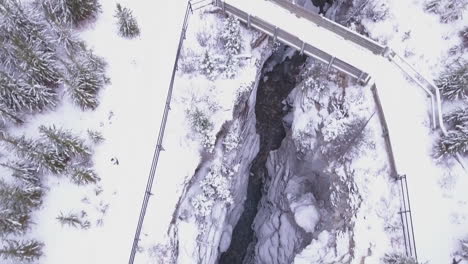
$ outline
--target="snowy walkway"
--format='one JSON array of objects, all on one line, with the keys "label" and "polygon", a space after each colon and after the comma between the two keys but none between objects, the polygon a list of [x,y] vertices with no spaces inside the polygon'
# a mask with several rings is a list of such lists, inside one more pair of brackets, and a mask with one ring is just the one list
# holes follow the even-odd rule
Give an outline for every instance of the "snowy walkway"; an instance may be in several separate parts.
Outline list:
[{"label": "snowy walkway", "polygon": [[445,198],[438,187],[438,180],[443,172],[434,164],[430,155],[431,141],[430,102],[422,89],[407,79],[402,71],[394,64],[382,56],[376,55],[370,51],[330,31],[292,13],[269,1],[259,0],[255,1],[247,0],[226,0],[225,3],[233,6],[280,28],[321,50],[370,74],[377,86],[388,125],[399,176],[407,174],[413,212],[413,216],[418,255],[422,261],[429,260],[433,263],[449,263],[451,259],[449,254],[455,242],[450,229],[449,217],[450,213],[444,202]]}]

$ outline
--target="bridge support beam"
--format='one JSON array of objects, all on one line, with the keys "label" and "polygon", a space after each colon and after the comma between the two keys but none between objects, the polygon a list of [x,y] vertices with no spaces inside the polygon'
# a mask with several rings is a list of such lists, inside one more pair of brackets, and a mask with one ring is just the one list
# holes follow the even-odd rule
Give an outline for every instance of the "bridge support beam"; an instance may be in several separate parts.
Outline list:
[{"label": "bridge support beam", "polygon": [[273,38],[273,42],[276,42],[277,41],[278,27],[275,27],[274,32]]},{"label": "bridge support beam", "polygon": [[361,73],[357,80],[358,83],[361,81],[365,74],[366,73],[362,72]]},{"label": "bridge support beam", "polygon": [[247,19],[247,23],[249,30],[251,27],[251,16],[249,13]]},{"label": "bridge support beam", "polygon": [[333,64],[335,59],[335,57],[332,57],[329,62],[328,66],[327,67],[327,73],[329,71]]},{"label": "bridge support beam", "polygon": [[304,54],[305,43],[303,40],[300,52],[301,55]]}]

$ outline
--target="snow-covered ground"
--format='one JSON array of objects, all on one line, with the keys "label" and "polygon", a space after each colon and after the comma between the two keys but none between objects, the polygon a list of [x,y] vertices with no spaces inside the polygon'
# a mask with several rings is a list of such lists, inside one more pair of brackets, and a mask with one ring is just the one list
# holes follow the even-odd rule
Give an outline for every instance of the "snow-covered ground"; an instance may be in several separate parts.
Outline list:
[{"label": "snow-covered ground", "polygon": [[[96,147],[94,157],[95,168],[102,180],[97,187],[78,187],[61,178],[49,177],[45,185],[49,188],[42,209],[36,212],[34,218],[35,224],[32,235],[45,243],[44,255],[39,262],[48,264],[63,263],[125,263],[129,256],[144,190],[158,131],[186,6],[186,1],[178,0],[151,3],[147,1],[117,1],[133,10],[142,31],[141,36],[133,41],[118,37],[116,22],[114,16],[116,1],[101,1],[103,11],[95,22],[79,34],[98,55],[104,57],[108,64],[107,72],[112,82],[100,93],[101,103],[95,112],[82,112],[70,103],[66,102],[54,112],[39,116],[22,128],[28,134],[36,134],[39,124],[54,124],[85,135],[87,129],[94,129],[102,132],[105,138],[105,142]],[[177,197],[177,187],[184,175],[184,168],[198,162],[173,158],[161,160],[168,165],[157,171],[159,175],[169,175],[162,181],[157,181],[159,188],[155,190],[156,196]],[[60,212],[80,212],[85,210],[92,226],[87,230],[76,229],[66,226],[62,227],[56,219]],[[163,215],[167,214],[164,209],[173,209],[174,205],[168,202],[165,206],[158,207],[158,212]],[[114,157],[118,159],[120,165],[114,165],[110,160]],[[154,225],[159,225],[158,219]]]}]

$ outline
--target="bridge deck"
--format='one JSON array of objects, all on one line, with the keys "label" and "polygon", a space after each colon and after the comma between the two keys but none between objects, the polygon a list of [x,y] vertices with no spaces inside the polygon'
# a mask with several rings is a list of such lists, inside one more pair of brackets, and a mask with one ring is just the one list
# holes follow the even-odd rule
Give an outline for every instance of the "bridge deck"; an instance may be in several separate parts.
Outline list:
[{"label": "bridge deck", "polygon": [[[262,21],[268,32],[274,31],[276,25],[281,36],[285,31],[291,39],[293,37],[297,38],[296,43],[293,43],[296,48],[301,49],[301,47],[296,44],[304,42],[311,47],[325,54],[323,57],[335,57],[335,63],[353,66],[355,69],[353,73],[357,70],[362,72],[369,73],[377,64],[379,59],[383,60],[383,56],[378,56],[374,53],[375,49],[369,49],[357,44],[352,41],[348,41],[352,36],[346,39],[342,36],[326,28],[312,22],[304,16],[297,13],[293,13],[270,1],[233,0],[217,1],[219,7],[226,2],[225,9],[231,13],[239,11],[250,15],[251,19],[256,19]],[[238,17],[244,18],[239,14],[233,13]],[[318,53],[312,55],[316,58]]]}]

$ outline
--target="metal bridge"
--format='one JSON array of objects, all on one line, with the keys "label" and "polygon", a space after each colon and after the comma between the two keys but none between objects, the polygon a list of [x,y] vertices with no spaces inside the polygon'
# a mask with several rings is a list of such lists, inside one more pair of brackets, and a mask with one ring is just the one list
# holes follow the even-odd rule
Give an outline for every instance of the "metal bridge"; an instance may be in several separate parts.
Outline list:
[{"label": "metal bridge", "polygon": [[[193,11],[209,5],[213,5],[219,8],[226,14],[234,16],[245,24],[248,28],[253,28],[266,34],[275,40],[294,48],[302,53],[314,58],[331,67],[350,76],[363,85],[368,84],[372,79],[371,74],[365,71],[371,67],[362,62],[352,61],[349,57],[336,55],[332,47],[322,46],[318,41],[305,38],[300,31],[281,27],[280,23],[271,22],[266,16],[262,17],[253,10],[249,12],[240,8],[231,0],[200,0],[196,1],[188,1],[176,56],[157,142],[139,217],[128,264],[133,264],[149,199],[152,195],[151,191],[160,154],[164,150],[162,146],[165,128],[169,112],[174,82],[179,56],[188,26],[190,15]],[[291,19],[299,18],[306,21],[310,27],[317,27],[328,32],[330,39],[334,38],[345,49],[354,52],[362,53],[363,57],[375,58],[377,57],[386,58],[388,62],[400,69],[402,73],[408,77],[424,90],[431,102],[431,121],[433,129],[440,128],[443,133],[447,134],[442,117],[442,106],[438,88],[430,81],[422,75],[400,56],[388,47],[384,46],[373,40],[357,33],[320,15],[311,12],[286,0],[268,0],[277,5],[280,9],[289,11]],[[399,175],[390,139],[388,127],[375,83],[371,87],[374,97],[378,114],[381,124],[390,166],[391,176],[400,183],[401,191],[401,208],[399,213],[401,217],[404,241],[407,255],[417,259],[417,255],[409,195],[406,175]]]}]

